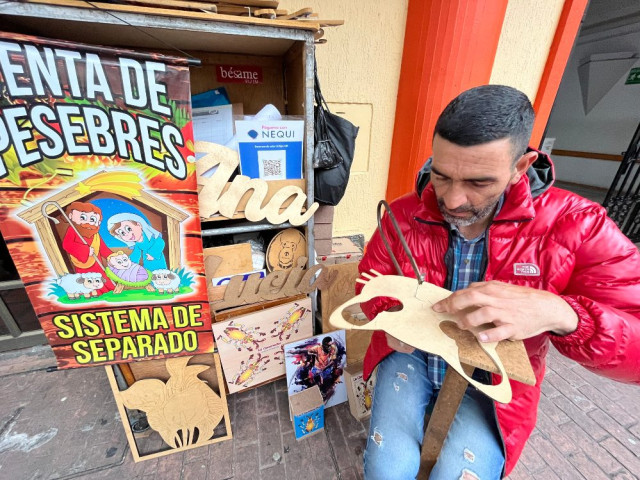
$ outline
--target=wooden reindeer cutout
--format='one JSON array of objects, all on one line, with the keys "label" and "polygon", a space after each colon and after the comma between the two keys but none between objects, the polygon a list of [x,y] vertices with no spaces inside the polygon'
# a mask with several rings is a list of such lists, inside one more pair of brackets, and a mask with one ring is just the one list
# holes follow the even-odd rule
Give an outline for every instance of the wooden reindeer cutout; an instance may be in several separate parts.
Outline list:
[{"label": "wooden reindeer cutout", "polygon": [[[439,325],[443,322],[456,322],[453,314],[439,313],[432,310],[432,305],[450,295],[450,291],[426,282],[419,284],[417,279],[392,275],[383,275],[371,269],[372,275],[365,273],[361,274],[368,280],[357,279],[364,287],[361,293],[341,305],[331,314],[330,322],[334,327],[349,330],[353,329],[368,330],[382,330],[414,348],[439,355],[462,376],[484,394],[501,403],[509,403],[512,397],[511,387],[504,367],[496,351],[497,342],[487,343],[480,343],[480,347],[485,351],[499,369],[502,379],[499,385],[485,385],[465,375],[460,362],[458,349],[455,340],[446,335]],[[384,311],[379,313],[374,320],[359,326],[352,324],[343,317],[343,310],[350,306],[368,301],[376,297],[392,297],[402,302],[403,308],[399,311]]]}]

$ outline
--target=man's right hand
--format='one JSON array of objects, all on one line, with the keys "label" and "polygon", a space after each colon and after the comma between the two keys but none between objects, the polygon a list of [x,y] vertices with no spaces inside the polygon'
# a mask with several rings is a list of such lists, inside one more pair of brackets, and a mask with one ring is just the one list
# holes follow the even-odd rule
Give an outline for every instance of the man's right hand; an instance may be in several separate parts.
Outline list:
[{"label": "man's right hand", "polygon": [[89,247],[89,255],[90,257],[94,255],[94,249],[93,247]]},{"label": "man's right hand", "polygon": [[389,347],[401,353],[411,354],[415,349],[409,345],[408,345],[387,333],[385,333],[387,343]]}]

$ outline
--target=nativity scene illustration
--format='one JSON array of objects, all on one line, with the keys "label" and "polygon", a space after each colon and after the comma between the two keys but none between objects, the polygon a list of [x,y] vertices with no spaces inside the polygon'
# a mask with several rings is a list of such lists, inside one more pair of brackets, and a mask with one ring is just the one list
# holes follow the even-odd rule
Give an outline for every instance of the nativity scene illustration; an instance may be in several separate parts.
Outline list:
[{"label": "nativity scene illustration", "polygon": [[113,302],[127,302],[143,300],[158,300],[160,295],[171,297],[192,291],[190,287],[194,282],[192,273],[181,267],[180,225],[189,215],[143,190],[143,184],[138,174],[130,171],[102,171],[45,199],[18,214],[21,219],[35,226],[45,252],[57,276],[52,283],[51,293],[62,303],[81,303],[98,300]]}]

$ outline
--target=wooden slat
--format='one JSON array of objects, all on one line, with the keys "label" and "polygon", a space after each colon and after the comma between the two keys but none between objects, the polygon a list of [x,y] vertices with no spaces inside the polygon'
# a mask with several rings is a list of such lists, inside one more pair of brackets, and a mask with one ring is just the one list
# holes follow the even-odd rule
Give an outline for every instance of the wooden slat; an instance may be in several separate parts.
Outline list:
[{"label": "wooden slat", "polygon": [[573,157],[595,159],[600,160],[620,162],[622,161],[623,157],[622,155],[605,154],[601,153],[591,152],[575,151],[571,150],[553,149],[551,153],[552,155]]},{"label": "wooden slat", "polygon": [[244,24],[277,27],[294,29],[316,31],[320,28],[319,24],[315,22],[304,22],[293,20],[281,20],[277,19],[273,20],[254,17],[245,17],[222,14],[216,14],[192,11],[180,11],[164,8],[156,8],[127,5],[112,4],[97,2],[88,3],[81,0],[25,0],[26,3],[41,4],[66,7],[100,10],[115,12],[185,18],[196,20],[216,21],[226,23]]},{"label": "wooden slat", "polygon": [[183,9],[187,10],[206,11],[213,13],[217,13],[217,6],[213,4],[201,2],[195,2],[179,0],[124,0],[128,4],[139,4],[162,8]]},{"label": "wooden slat", "polygon": [[[418,480],[425,480],[429,479],[431,471],[434,467],[443,445],[445,439],[467,388],[469,383],[452,368],[447,368],[444,380],[433,411],[425,433],[421,454],[420,469],[418,475]],[[463,364],[463,369],[468,376],[472,375],[474,369]]]}]

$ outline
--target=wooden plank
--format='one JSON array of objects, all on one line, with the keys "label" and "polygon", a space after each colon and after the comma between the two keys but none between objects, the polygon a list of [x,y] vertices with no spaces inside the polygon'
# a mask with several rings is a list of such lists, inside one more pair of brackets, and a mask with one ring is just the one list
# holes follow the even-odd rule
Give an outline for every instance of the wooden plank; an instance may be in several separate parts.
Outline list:
[{"label": "wooden plank", "polygon": [[[208,257],[219,256],[222,260],[215,272],[210,273],[215,277],[224,277],[253,271],[251,247],[249,243],[238,244],[214,247],[204,249],[205,264]],[[206,276],[209,277],[209,271]],[[206,279],[210,281],[211,277]]]},{"label": "wooden plank", "polygon": [[279,4],[279,0],[202,0],[210,3],[214,3],[220,5],[231,5],[248,6],[260,8],[278,8]]},{"label": "wooden plank", "polygon": [[215,323],[225,321],[237,316],[244,315],[263,310],[289,302],[303,300],[307,295],[300,295],[298,296],[290,297],[257,303],[255,304],[238,307],[222,311],[223,312],[216,312],[215,319]]},{"label": "wooden plank", "polygon": [[277,27],[304,30],[317,31],[320,27],[318,23],[312,22],[303,22],[292,20],[277,20],[264,19],[256,17],[244,17],[229,15],[207,13],[203,12],[179,11],[163,8],[142,7],[138,6],[113,4],[98,2],[94,2],[88,3],[81,0],[24,0],[28,3],[41,4],[68,7],[109,11],[116,12],[186,18],[197,20],[216,21],[224,23],[230,23]]},{"label": "wooden plank", "polygon": [[[355,281],[359,277],[358,266],[359,262],[350,262],[341,264],[329,265],[326,266],[328,273],[338,275],[329,287],[321,292],[322,331],[325,333],[336,330],[329,322],[329,317],[337,307],[355,296]],[[346,330],[347,354],[347,364],[355,363],[363,359],[371,339],[372,331]]]},{"label": "wooden plank", "polygon": [[308,17],[313,13],[313,9],[311,8],[303,8],[301,9],[296,11],[292,13],[283,15],[281,17],[279,14],[278,18],[284,20],[288,20],[299,19],[304,17]]},{"label": "wooden plank", "polygon": [[[427,480],[436,462],[457,411],[468,386],[468,382],[452,368],[447,368],[444,380],[433,411],[425,433],[421,454],[421,459],[418,480]],[[463,369],[468,376],[472,375],[474,368],[463,364]]]},{"label": "wooden plank", "polygon": [[619,162],[623,161],[623,155],[603,154],[604,153],[588,152],[568,150],[554,149],[551,151],[552,155],[575,157],[601,160]]},{"label": "wooden plank", "polygon": [[167,8],[191,10],[202,11],[207,11],[213,13],[217,13],[218,10],[216,5],[214,4],[199,2],[195,2],[179,0],[124,0],[128,4],[139,4],[162,8]]}]

